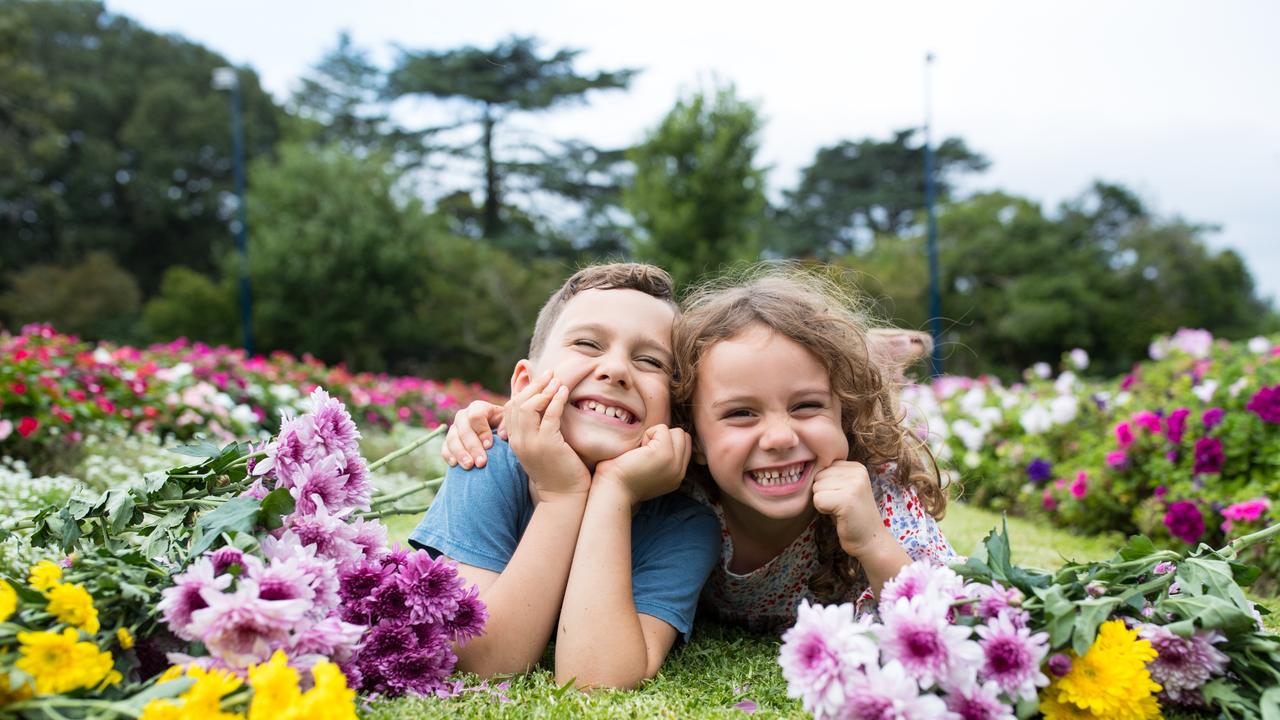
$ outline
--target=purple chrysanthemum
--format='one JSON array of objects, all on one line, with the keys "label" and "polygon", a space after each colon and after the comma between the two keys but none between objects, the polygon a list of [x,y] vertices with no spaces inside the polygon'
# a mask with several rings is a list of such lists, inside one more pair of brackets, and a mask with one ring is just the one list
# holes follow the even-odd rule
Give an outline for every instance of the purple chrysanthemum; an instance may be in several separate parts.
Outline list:
[{"label": "purple chrysanthemum", "polygon": [[316,388],[310,396],[310,414],[312,431],[309,443],[315,451],[322,455],[344,454],[358,451],[358,441],[361,436],[349,413],[340,401],[331,397],[323,389]]},{"label": "purple chrysanthemum", "polygon": [[881,625],[873,629],[878,637],[883,660],[898,660],[909,674],[924,688],[956,681],[966,674],[971,676],[983,660],[983,652],[980,646],[970,639],[970,628],[950,624],[945,607],[940,610],[927,594],[910,599],[900,598],[887,607],[881,602]]},{"label": "purple chrysanthemum", "polygon": [[1071,657],[1063,653],[1056,653],[1048,659],[1047,666],[1052,673],[1058,677],[1062,677],[1066,675],[1072,670],[1073,664]]},{"label": "purple chrysanthemum", "polygon": [[306,655],[318,655],[337,663],[344,663],[352,657],[357,644],[365,632],[366,626],[344,622],[335,616],[329,616],[309,626],[295,635],[288,653],[291,659]]},{"label": "purple chrysanthemum", "polygon": [[458,601],[457,610],[451,619],[446,620],[446,625],[453,641],[461,644],[472,638],[480,635],[488,616],[486,606],[480,601],[478,588],[472,586],[466,590]]},{"label": "purple chrysanthemum", "polygon": [[295,513],[286,518],[285,527],[295,535],[300,543],[305,546],[313,546],[317,557],[332,560],[340,571],[363,560],[365,556],[364,548],[352,542],[356,532],[345,520],[347,512],[331,514],[322,502],[317,502],[315,512],[308,514]]},{"label": "purple chrysanthemum", "polygon": [[1164,517],[1164,522],[1171,534],[1189,544],[1196,544],[1203,535],[1205,530],[1205,525],[1202,513],[1193,502],[1185,501],[1171,503]]},{"label": "purple chrysanthemum", "polygon": [[1265,422],[1275,424],[1280,424],[1280,384],[1258,390],[1246,405],[1246,409],[1252,412]]},{"label": "purple chrysanthemum", "polygon": [[1034,458],[1028,465],[1026,469],[1026,473],[1029,480],[1033,482],[1040,483],[1049,480],[1052,476],[1052,464],[1048,461],[1041,458]]},{"label": "purple chrysanthemum", "polygon": [[340,611],[344,620],[351,622],[371,623],[372,599],[375,592],[387,576],[380,561],[375,560],[358,563],[339,574],[339,596],[341,600]]},{"label": "purple chrysanthemum", "polygon": [[1196,631],[1191,637],[1182,638],[1161,625],[1141,625],[1139,636],[1149,641],[1158,654],[1157,658],[1146,665],[1152,678],[1163,687],[1163,695],[1173,702],[1185,703],[1194,699],[1196,693],[1211,677],[1223,674],[1231,660],[1213,645],[1227,639],[1219,631]]},{"label": "purple chrysanthemum", "polygon": [[383,556],[387,551],[387,527],[380,522],[361,519],[358,519],[350,523],[351,532],[350,541],[363,550],[364,560],[369,561],[375,560]]},{"label": "purple chrysanthemum", "polygon": [[904,666],[896,660],[891,660],[882,667],[873,664],[867,667],[865,674],[860,674],[851,681],[846,689],[847,700],[840,714],[841,718],[857,718],[861,720],[930,720],[947,717],[948,710],[943,700],[934,694],[922,694],[915,680]]},{"label": "purple chrysanthemum", "polygon": [[226,546],[214,551],[210,554],[210,559],[212,563],[215,575],[219,575],[231,571],[233,567],[238,565],[244,572],[246,562],[244,553],[240,549],[230,546]]},{"label": "purple chrysanthemum", "polygon": [[975,683],[963,688],[953,688],[945,696],[946,707],[960,720],[1016,720],[1012,708],[1000,700],[1000,687],[994,682],[988,681],[981,684]]},{"label": "purple chrysanthemum", "polygon": [[845,701],[845,684],[863,666],[878,665],[879,652],[869,630],[873,620],[868,614],[855,619],[852,604],[822,606],[803,601],[798,609],[796,624],[784,633],[779,662],[788,685],[787,696],[801,699],[804,708],[818,718],[837,716]]},{"label": "purple chrysanthemum", "polygon": [[174,578],[174,585],[163,590],[161,600],[157,606],[170,630],[181,639],[188,640],[196,639],[190,630],[193,613],[209,606],[203,595],[206,589],[216,592],[220,592],[229,586],[232,580],[231,576],[216,573],[214,566],[208,557],[202,557],[196,561],[183,573]]},{"label": "purple chrysanthemum", "polygon": [[436,623],[457,610],[458,600],[461,596],[463,581],[458,575],[455,567],[445,559],[433,560],[426,551],[420,550],[411,555],[403,570],[396,577],[410,605],[410,623]]},{"label": "purple chrysanthemum", "polygon": [[980,680],[992,680],[1012,699],[1035,699],[1037,688],[1047,686],[1050,680],[1039,669],[1049,649],[1047,633],[1032,633],[1030,628],[1016,626],[1008,615],[1002,614],[975,628],[985,659],[979,674]]}]

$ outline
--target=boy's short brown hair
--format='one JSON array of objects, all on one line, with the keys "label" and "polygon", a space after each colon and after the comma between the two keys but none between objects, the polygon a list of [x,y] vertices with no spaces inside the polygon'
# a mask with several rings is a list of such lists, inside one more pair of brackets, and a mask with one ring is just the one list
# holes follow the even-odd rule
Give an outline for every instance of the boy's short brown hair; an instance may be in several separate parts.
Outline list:
[{"label": "boy's short brown hair", "polygon": [[546,344],[548,335],[568,301],[582,291],[592,289],[627,289],[636,290],[668,303],[678,312],[674,294],[674,281],[666,271],[656,266],[639,263],[611,263],[590,266],[577,271],[549,298],[538,314],[529,348],[529,359],[536,359]]}]

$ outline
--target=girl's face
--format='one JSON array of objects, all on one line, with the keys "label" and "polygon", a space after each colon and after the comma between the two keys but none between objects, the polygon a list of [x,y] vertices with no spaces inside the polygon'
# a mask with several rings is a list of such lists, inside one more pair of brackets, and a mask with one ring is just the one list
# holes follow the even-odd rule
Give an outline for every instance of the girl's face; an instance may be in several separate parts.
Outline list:
[{"label": "girl's face", "polygon": [[830,466],[834,461],[848,459],[849,445],[840,423],[841,412],[830,386],[828,373],[816,357],[802,345],[760,324],[753,324],[734,337],[713,345],[701,359],[693,402],[693,420],[698,441],[698,461],[707,464],[725,504],[775,520],[789,519],[812,513],[811,489],[815,473]]}]

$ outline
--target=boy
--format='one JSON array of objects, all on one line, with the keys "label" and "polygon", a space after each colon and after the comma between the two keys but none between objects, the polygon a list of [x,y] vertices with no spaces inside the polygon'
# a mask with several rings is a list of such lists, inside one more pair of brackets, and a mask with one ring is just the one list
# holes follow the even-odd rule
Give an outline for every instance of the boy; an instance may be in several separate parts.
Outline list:
[{"label": "boy", "polygon": [[577,272],[553,295],[539,313],[528,358],[517,363],[511,379],[511,400],[504,409],[509,444],[495,439],[482,468],[451,468],[442,489],[409,541],[458,562],[461,575],[478,586],[489,615],[484,635],[457,649],[460,668],[483,675],[524,671],[539,660],[555,628],[555,669],[557,684],[573,679],[581,687],[633,687],[656,673],[679,632],[688,636],[700,589],[719,554],[720,531],[713,513],[693,500],[670,492],[679,486],[692,448],[684,431],[670,428],[671,333],[676,315],[670,276],[657,267],[635,264],[593,266]]}]

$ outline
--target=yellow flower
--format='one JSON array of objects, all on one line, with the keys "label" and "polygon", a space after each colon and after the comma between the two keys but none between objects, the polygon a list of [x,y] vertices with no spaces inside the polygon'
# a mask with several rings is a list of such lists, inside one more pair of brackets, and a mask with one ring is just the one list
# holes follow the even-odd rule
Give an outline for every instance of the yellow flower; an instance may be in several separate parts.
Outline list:
[{"label": "yellow flower", "polygon": [[40,592],[46,592],[59,583],[62,577],[62,569],[58,564],[47,560],[36,563],[31,569],[28,581],[33,588]]},{"label": "yellow flower", "polygon": [[117,630],[116,636],[121,648],[125,650],[133,649],[134,643],[134,639],[128,628],[122,627]]},{"label": "yellow flower", "polygon": [[0,579],[0,622],[7,621],[17,609],[17,593],[7,581]]},{"label": "yellow flower", "polygon": [[315,685],[303,695],[298,716],[310,720],[356,720],[355,701],[355,691],[348,688],[346,678],[337,665],[322,659],[312,669]]},{"label": "yellow flower", "polygon": [[1145,666],[1158,655],[1147,640],[1137,640],[1137,631],[1128,629],[1122,620],[1112,620],[1102,624],[1093,644],[1083,657],[1073,658],[1072,669],[1068,674],[1055,680],[1045,691],[1040,710],[1048,720],[1094,717],[1118,720],[1143,720],[1160,717],[1160,710],[1154,694],[1163,688],[1152,680]]},{"label": "yellow flower", "polygon": [[144,708],[139,720],[184,720],[182,708],[169,699],[157,699],[149,702]]},{"label": "yellow flower", "polygon": [[32,689],[29,683],[23,685],[16,689],[11,688],[12,682],[8,673],[0,673],[0,707],[19,701],[30,698],[32,694]]},{"label": "yellow flower", "polygon": [[220,717],[220,705],[222,698],[240,688],[243,683],[237,676],[226,670],[217,669],[206,670],[198,666],[191,666],[187,671],[188,676],[196,679],[196,683],[179,697],[184,703],[183,710],[192,717]]},{"label": "yellow flower", "polygon": [[253,689],[253,696],[248,712],[248,720],[277,720],[293,714],[295,706],[301,698],[301,692],[298,686],[298,672],[288,664],[287,656],[281,651],[277,650],[266,663],[251,666],[248,670],[249,683]]},{"label": "yellow flower", "polygon": [[93,598],[83,586],[76,584],[56,584],[47,593],[49,600],[47,611],[62,622],[81,629],[90,634],[96,634],[100,628],[97,611],[93,604]]},{"label": "yellow flower", "polygon": [[78,642],[79,631],[67,627],[61,634],[46,631],[17,633],[21,656],[14,666],[34,677],[36,694],[57,694],[80,688],[94,687],[107,678],[114,665],[111,653],[99,651],[95,644],[87,642]]}]

